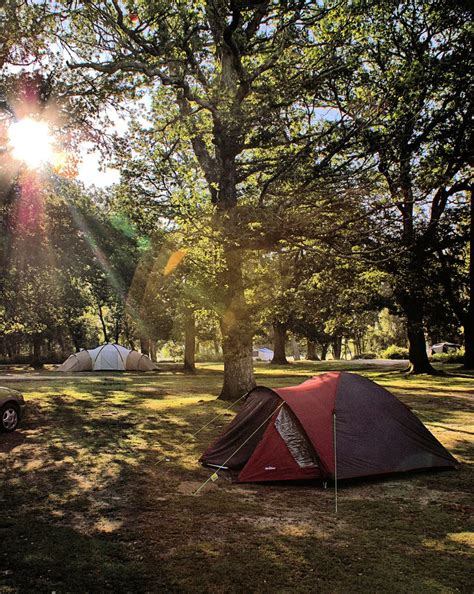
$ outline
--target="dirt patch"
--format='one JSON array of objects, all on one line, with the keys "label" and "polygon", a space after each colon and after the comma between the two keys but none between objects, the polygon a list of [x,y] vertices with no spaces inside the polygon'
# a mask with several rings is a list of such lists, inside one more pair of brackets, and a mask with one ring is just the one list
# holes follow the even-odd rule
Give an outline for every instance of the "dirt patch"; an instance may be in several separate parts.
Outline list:
[{"label": "dirt patch", "polygon": [[217,491],[219,487],[211,481],[208,483],[197,493],[195,492],[203,486],[203,482],[199,481],[184,481],[180,482],[177,488],[178,493],[185,495],[192,496],[201,496],[213,491]]},{"label": "dirt patch", "polygon": [[318,514],[318,523],[291,516],[285,517],[278,516],[246,517],[241,517],[238,521],[249,524],[253,527],[263,531],[269,530],[274,534],[298,538],[299,537],[308,537],[310,536],[319,540],[327,540],[331,538],[334,532],[334,521],[331,526],[322,525],[321,518],[321,514]]}]

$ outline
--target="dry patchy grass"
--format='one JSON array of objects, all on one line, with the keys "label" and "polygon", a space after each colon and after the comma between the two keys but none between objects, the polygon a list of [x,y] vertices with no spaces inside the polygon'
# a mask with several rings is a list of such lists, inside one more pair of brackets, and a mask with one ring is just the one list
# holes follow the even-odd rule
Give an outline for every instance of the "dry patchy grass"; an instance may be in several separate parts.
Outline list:
[{"label": "dry patchy grass", "polygon": [[[353,481],[340,486],[338,515],[334,513],[334,492],[317,484],[234,485],[221,478],[193,495],[210,473],[196,464],[200,454],[234,414],[215,398],[222,379],[219,365],[203,365],[195,378],[169,370],[156,374],[81,374],[70,378],[51,373],[14,374],[0,382],[22,390],[29,403],[29,415],[17,433],[0,438],[0,592],[370,592],[472,592],[473,586],[469,571],[474,545],[472,526],[473,377],[405,377],[398,372],[357,366],[357,370],[388,387],[417,412],[432,431],[461,462],[459,471],[413,474],[385,479]],[[258,382],[270,386],[291,385],[328,368],[329,364],[302,363],[283,368],[257,367]]]}]

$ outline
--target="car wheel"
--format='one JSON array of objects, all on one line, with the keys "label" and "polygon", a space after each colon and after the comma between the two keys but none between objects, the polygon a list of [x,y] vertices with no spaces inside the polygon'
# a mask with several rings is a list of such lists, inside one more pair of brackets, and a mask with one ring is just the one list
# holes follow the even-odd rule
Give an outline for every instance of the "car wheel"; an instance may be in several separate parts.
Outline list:
[{"label": "car wheel", "polygon": [[6,432],[10,432],[14,431],[17,427],[19,422],[19,409],[17,405],[13,403],[6,403],[0,410],[0,431]]}]

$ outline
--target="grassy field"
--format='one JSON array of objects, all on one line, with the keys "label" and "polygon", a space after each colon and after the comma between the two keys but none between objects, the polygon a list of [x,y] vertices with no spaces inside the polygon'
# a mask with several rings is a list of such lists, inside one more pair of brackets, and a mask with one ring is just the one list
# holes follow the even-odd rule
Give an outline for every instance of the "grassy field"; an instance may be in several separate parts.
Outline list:
[{"label": "grassy field", "polygon": [[[53,372],[29,373],[19,370],[7,376],[0,370],[1,384],[22,390],[29,404],[29,415],[16,433],[0,437],[0,592],[304,592],[472,592],[473,530],[473,410],[474,377],[466,374],[443,377],[404,377],[401,372],[357,365],[357,371],[384,385],[412,407],[433,433],[460,460],[460,469],[353,482],[339,486],[339,514],[334,513],[334,491],[319,484],[235,485],[221,478],[192,495],[210,474],[196,463],[200,454],[235,413],[215,398],[221,384],[222,368],[217,364],[201,365],[195,378],[170,369],[150,374],[83,374],[65,377]],[[272,387],[292,385],[329,368],[350,369],[350,364],[300,363],[283,368],[257,367],[258,383]]]}]

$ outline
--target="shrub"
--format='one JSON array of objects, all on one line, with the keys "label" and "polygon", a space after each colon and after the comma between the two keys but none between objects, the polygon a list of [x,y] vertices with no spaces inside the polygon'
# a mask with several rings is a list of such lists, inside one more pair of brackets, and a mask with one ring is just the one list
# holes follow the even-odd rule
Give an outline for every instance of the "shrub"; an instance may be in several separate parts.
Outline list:
[{"label": "shrub", "polygon": [[362,354],[355,355],[351,358],[354,360],[365,359],[363,360],[372,359],[376,359],[377,357],[378,356],[374,353],[360,353]]},{"label": "shrub", "polygon": [[196,353],[195,358],[196,362],[203,362],[207,363],[216,362],[223,362],[223,358],[222,354],[211,353],[207,351],[207,352],[200,353]]},{"label": "shrub", "polygon": [[409,352],[407,348],[394,345],[393,344],[379,354],[384,359],[390,359],[394,360],[401,359],[408,359],[409,355]]}]

